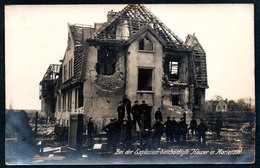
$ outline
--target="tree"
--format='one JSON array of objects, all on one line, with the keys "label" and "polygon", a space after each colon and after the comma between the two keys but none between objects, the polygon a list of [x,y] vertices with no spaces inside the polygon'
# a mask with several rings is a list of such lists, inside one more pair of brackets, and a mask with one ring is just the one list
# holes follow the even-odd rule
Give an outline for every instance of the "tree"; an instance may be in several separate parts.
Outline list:
[{"label": "tree", "polygon": [[212,98],[212,100],[217,101],[219,101],[224,100],[222,96],[218,95],[214,95]]},{"label": "tree", "polygon": [[255,107],[253,99],[250,97],[244,97],[246,98],[241,98],[237,100],[237,104],[240,110],[245,110],[250,111],[254,113],[255,113]]},{"label": "tree", "polygon": [[239,107],[237,103],[233,100],[230,100],[226,103],[228,103],[228,107],[229,111],[239,111]]}]

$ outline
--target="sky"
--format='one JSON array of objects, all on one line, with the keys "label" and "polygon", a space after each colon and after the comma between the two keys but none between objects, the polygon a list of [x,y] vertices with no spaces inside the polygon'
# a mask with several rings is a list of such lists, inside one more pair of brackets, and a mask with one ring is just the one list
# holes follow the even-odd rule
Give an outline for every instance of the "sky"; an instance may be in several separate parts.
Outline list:
[{"label": "sky", "polygon": [[[111,10],[118,11],[122,10],[126,5],[119,5],[15,5],[5,6],[5,60],[6,108],[9,108],[11,103],[13,109],[41,109],[41,102],[39,98],[39,84],[50,64],[58,64],[59,60],[63,59],[67,45],[68,27],[68,23],[74,24],[77,23],[90,25],[105,22],[107,12]],[[191,4],[162,4],[158,5],[146,4],[145,7],[149,10],[179,37],[184,41],[188,34],[195,34],[206,53],[208,81],[209,89],[206,90],[206,100],[212,99],[215,95],[219,95],[225,99],[232,100],[236,100],[240,98],[249,97],[255,100],[254,61],[254,9],[253,4],[209,4],[205,5]]]}]

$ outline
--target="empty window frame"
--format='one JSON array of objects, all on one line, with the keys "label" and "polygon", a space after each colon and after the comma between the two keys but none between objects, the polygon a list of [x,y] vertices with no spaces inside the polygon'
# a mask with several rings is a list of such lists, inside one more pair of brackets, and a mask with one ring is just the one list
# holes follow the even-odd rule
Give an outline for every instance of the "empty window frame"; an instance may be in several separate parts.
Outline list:
[{"label": "empty window frame", "polygon": [[150,39],[146,36],[146,37],[139,41],[139,50],[149,51],[153,51],[153,44]]},{"label": "empty window frame", "polygon": [[115,51],[106,49],[107,48],[100,48],[98,51],[98,61],[96,65],[96,70],[98,74],[103,75],[113,75],[115,73],[117,58],[117,53]]},{"label": "empty window frame", "polygon": [[143,90],[152,91],[153,87],[153,69],[145,69],[139,68],[138,71],[138,90]]},{"label": "empty window frame", "polygon": [[178,106],[179,104],[180,106],[180,96],[178,95],[172,95],[172,105]]},{"label": "empty window frame", "polygon": [[169,61],[169,73],[168,78],[171,80],[178,80],[179,78],[179,62],[173,61]]}]

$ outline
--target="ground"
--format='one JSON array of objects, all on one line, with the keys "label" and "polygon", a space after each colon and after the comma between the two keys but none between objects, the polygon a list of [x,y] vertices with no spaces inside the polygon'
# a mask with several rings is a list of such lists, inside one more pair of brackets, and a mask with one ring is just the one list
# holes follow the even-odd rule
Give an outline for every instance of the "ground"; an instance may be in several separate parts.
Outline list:
[{"label": "ground", "polygon": [[48,165],[52,164],[57,165],[87,165],[120,164],[229,164],[238,163],[243,164],[245,163],[250,164],[254,163],[255,157],[255,150],[254,141],[251,139],[246,139],[239,130],[231,129],[223,129],[221,133],[222,137],[220,141],[214,138],[214,132],[208,131],[206,145],[199,145],[196,138],[189,138],[186,143],[179,143],[167,144],[163,135],[160,146],[145,145],[141,146],[134,137],[133,149],[124,149],[121,143],[113,150],[106,148],[106,140],[104,137],[100,139],[98,138],[95,139],[95,144],[102,144],[101,148],[96,148],[99,145],[96,145],[95,149],[91,148],[86,144],[83,144],[84,148],[81,154],[67,148],[68,147],[67,142],[59,142],[49,138],[45,139],[42,139],[42,153],[37,153],[33,158],[18,160],[17,158],[9,159],[7,155],[7,164],[42,165]]}]

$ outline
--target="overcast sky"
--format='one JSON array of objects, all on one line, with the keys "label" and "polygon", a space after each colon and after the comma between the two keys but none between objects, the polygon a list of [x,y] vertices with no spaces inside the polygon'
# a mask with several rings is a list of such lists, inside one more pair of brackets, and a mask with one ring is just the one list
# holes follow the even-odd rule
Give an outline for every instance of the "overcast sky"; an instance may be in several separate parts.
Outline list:
[{"label": "overcast sky", "polygon": [[[57,63],[63,58],[66,49],[68,30],[67,24],[70,23],[74,24],[79,23],[90,25],[105,22],[107,12],[112,9],[117,12],[122,9],[127,5],[62,5],[37,6],[33,5],[25,6],[20,5],[18,6],[5,6],[5,46],[6,90],[6,107],[9,108],[11,102],[13,108],[18,109],[41,109],[41,104],[39,98],[39,83],[42,79],[49,65]],[[192,5],[144,5],[185,42],[186,35],[195,33],[196,36],[206,52],[207,56],[208,81],[209,89],[206,90],[206,100],[210,99],[215,95],[219,95],[224,98],[236,100],[245,97],[251,97],[255,100],[254,69],[254,13],[252,4]]]}]

